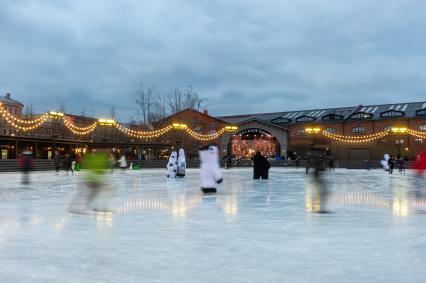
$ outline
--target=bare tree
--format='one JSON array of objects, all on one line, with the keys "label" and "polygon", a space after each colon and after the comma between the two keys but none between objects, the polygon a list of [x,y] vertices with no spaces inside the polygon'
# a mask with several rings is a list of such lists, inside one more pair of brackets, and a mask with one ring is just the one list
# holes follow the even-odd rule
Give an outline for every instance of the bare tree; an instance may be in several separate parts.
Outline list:
[{"label": "bare tree", "polygon": [[154,87],[145,88],[142,83],[135,93],[135,103],[137,110],[137,114],[135,117],[140,124],[150,127],[156,122],[168,116],[188,108],[199,110],[207,104],[207,100],[200,97],[196,91],[195,92],[190,85],[183,89],[177,88],[166,94],[159,93]]}]

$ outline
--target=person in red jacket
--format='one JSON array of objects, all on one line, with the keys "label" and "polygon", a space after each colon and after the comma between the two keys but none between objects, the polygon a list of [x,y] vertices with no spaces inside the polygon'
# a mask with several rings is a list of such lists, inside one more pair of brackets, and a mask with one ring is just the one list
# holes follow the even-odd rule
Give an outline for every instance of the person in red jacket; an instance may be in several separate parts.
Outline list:
[{"label": "person in red jacket", "polygon": [[426,170],[426,151],[422,153],[418,156],[418,157],[414,166],[414,170],[415,169],[418,177],[423,176]]},{"label": "person in red jacket", "polygon": [[19,161],[20,167],[23,173],[22,183],[24,184],[28,184],[30,183],[29,174],[33,167],[32,152],[33,151],[28,150],[24,150],[21,155],[20,154]]}]

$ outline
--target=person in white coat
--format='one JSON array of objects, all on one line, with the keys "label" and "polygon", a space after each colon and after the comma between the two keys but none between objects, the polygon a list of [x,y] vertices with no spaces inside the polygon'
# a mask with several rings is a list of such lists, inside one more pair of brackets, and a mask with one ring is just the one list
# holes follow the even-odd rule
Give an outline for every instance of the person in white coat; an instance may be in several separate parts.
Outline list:
[{"label": "person in white coat", "polygon": [[389,162],[390,156],[389,154],[384,154],[384,160],[381,161],[381,164],[383,168],[385,171],[389,171],[390,168],[389,167],[388,160]]},{"label": "person in white coat", "polygon": [[119,160],[119,165],[122,171],[125,171],[127,168],[127,161],[125,155],[122,155]]},{"label": "person in white coat", "polygon": [[169,178],[175,178],[177,173],[177,153],[176,151],[172,151],[171,155],[170,155],[168,163],[166,168],[167,170],[166,177]]},{"label": "person in white coat", "polygon": [[200,164],[201,189],[203,193],[216,193],[218,184],[222,183],[223,179],[220,171],[219,164],[218,148],[214,145],[211,145],[200,148],[199,152]]},{"label": "person in white coat", "polygon": [[186,161],[184,149],[180,149],[179,152],[178,158],[177,171],[177,177],[185,177],[186,165]]}]

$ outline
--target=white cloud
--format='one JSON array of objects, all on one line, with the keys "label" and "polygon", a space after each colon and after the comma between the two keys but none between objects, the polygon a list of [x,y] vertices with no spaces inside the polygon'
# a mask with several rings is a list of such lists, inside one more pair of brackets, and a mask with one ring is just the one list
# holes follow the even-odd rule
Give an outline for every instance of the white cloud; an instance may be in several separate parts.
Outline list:
[{"label": "white cloud", "polygon": [[210,99],[210,112],[217,115],[250,112],[285,111],[283,110],[389,102],[423,100],[426,80],[423,70],[426,62],[425,47],[426,8],[422,1],[361,1],[316,0],[288,1],[118,1],[29,1],[1,1],[0,7],[0,92],[12,92],[16,98],[28,103],[32,101],[38,111],[44,111],[58,106],[62,100],[69,105],[68,109],[77,113],[84,107],[88,110],[95,109],[98,115],[106,114],[113,103],[117,104],[120,117],[127,120],[132,114],[132,91],[142,82],[165,91],[191,84],[200,94]]}]

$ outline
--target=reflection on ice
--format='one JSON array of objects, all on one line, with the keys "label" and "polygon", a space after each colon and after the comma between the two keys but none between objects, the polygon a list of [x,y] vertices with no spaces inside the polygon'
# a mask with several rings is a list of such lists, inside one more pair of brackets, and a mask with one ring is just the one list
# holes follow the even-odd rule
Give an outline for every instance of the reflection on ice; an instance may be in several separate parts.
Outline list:
[{"label": "reflection on ice", "polygon": [[[5,178],[1,178],[0,235],[0,277],[5,282],[55,281],[59,278],[65,282],[216,282],[220,281],[245,282],[292,282],[296,281],[335,282],[375,282],[378,277],[388,282],[421,282],[426,274],[423,267],[424,253],[422,246],[423,228],[426,223],[426,204],[424,178],[414,178],[412,172],[391,175],[379,170],[339,170],[322,174],[319,179],[307,176],[303,170],[272,168],[269,180],[252,180],[251,169],[235,169],[223,170],[224,180],[216,195],[205,196],[200,192],[198,170],[187,170],[185,179],[170,180],[164,179],[164,170],[145,170],[105,175],[103,188],[85,215],[69,213],[70,204],[85,207],[87,198],[84,173],[78,171],[75,176],[53,175],[48,172],[33,173],[31,185],[24,187],[11,173],[6,186]],[[326,265],[317,258],[328,258]],[[353,266],[364,272],[353,272]],[[23,274],[22,265],[29,271]]]}]

